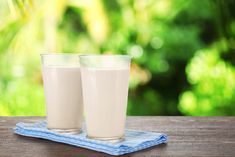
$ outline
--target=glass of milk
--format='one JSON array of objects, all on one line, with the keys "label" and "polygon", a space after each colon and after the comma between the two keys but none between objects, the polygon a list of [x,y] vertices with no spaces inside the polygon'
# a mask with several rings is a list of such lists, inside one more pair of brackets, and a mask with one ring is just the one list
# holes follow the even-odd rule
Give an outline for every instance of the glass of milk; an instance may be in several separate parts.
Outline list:
[{"label": "glass of milk", "polygon": [[82,85],[83,93],[84,109],[85,121],[86,125],[87,137],[92,139],[116,141],[124,139],[125,126],[126,112],[128,96],[128,87],[130,68],[130,64],[131,58],[127,55],[81,55],[80,58],[81,69]]},{"label": "glass of milk", "polygon": [[54,53],[50,54],[41,54],[42,67],[43,77],[44,90],[46,103],[47,128],[58,132],[75,134],[80,132],[82,126],[83,114],[83,104],[82,93],[81,78],[79,58],[79,54],[65,54]]}]

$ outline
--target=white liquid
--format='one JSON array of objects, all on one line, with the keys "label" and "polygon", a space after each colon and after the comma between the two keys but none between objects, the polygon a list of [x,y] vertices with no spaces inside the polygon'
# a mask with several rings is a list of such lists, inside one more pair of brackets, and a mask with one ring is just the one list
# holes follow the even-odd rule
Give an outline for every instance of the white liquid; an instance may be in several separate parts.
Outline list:
[{"label": "white liquid", "polygon": [[79,67],[65,67],[47,66],[43,66],[43,76],[45,96],[46,100],[47,122],[48,128],[51,129],[68,130],[72,129],[76,130],[76,129],[80,130],[82,125],[83,111],[82,91],[81,82],[81,76]]},{"label": "white liquid", "polygon": [[129,69],[102,69],[82,68],[82,78],[83,94],[85,117],[87,131],[88,137],[99,138],[115,138],[122,137],[124,134],[126,114],[127,103],[128,93]]}]

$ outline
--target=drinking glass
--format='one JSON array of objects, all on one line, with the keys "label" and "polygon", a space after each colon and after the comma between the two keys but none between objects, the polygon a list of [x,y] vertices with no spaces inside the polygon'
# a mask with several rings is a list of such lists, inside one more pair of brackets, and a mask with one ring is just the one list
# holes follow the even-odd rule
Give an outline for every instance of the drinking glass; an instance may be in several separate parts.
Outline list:
[{"label": "drinking glass", "polygon": [[83,110],[82,89],[81,82],[79,56],[80,55],[76,54],[50,53],[52,54],[41,54],[44,90],[46,103],[46,110],[47,128],[60,132],[65,133],[71,133],[71,134],[80,132],[82,126]]},{"label": "drinking glass", "polygon": [[128,96],[128,87],[130,68],[130,64],[131,58],[127,55],[80,55],[81,72],[84,107],[85,121],[86,125],[86,129],[88,138],[96,139],[101,140],[110,140],[115,141],[124,139],[125,126],[126,112]]}]

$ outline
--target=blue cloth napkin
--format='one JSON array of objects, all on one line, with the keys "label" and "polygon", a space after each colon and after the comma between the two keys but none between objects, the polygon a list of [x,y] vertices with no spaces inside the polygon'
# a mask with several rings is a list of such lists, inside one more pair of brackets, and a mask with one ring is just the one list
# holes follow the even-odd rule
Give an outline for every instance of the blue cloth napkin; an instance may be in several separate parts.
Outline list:
[{"label": "blue cloth napkin", "polygon": [[76,146],[93,150],[100,152],[103,152],[112,155],[121,155],[129,153],[134,152],[154,146],[162,143],[166,143],[167,141],[167,135],[158,133],[141,131],[130,130],[126,130],[125,133],[125,140],[118,142],[113,143],[113,142],[104,141],[89,139],[86,136],[85,130],[81,132],[83,133],[73,135],[69,134],[64,134],[52,131],[47,129],[45,121],[38,121],[40,122],[32,123],[18,123],[14,129],[15,133],[20,135],[39,138],[45,139],[53,141],[59,142]]}]

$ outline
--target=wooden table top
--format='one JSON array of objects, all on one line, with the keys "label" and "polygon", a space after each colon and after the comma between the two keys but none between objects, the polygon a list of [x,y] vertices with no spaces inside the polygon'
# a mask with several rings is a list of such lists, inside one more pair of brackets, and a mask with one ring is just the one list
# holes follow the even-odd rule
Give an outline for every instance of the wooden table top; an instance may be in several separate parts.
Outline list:
[{"label": "wooden table top", "polygon": [[[231,156],[235,157],[235,117],[176,117],[140,116],[136,117],[128,117],[126,128],[166,133],[169,138],[168,143],[157,146],[144,150],[138,152],[125,155],[124,156],[138,157],[163,156]],[[68,145],[54,142],[46,140],[27,137],[25,137],[14,134],[12,128],[19,122],[32,122],[40,119],[44,119],[44,117],[0,117],[0,157],[44,157],[92,157],[110,156],[110,155]]]}]

